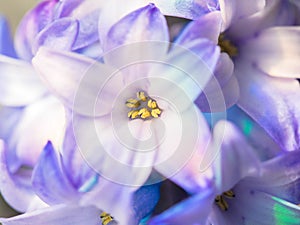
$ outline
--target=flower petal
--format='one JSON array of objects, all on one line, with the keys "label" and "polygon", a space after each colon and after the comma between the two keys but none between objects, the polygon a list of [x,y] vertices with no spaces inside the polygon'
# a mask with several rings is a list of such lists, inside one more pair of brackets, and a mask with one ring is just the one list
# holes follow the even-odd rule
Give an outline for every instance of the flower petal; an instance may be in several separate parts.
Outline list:
[{"label": "flower petal", "polygon": [[253,39],[249,41],[242,47],[242,51],[245,52],[245,57],[246,57],[257,65],[258,68],[269,75],[279,77],[296,78],[300,78],[300,67],[299,63],[300,57],[300,49],[299,45],[300,35],[300,27],[273,27],[262,31]]},{"label": "flower petal", "polygon": [[54,16],[54,9],[58,1],[56,0],[50,0],[48,1],[44,1],[39,3],[36,7],[31,10],[24,16],[17,29],[16,33],[15,46],[17,53],[19,57],[26,60],[30,60],[33,56],[31,49],[33,43],[37,34],[48,24],[53,20]]},{"label": "flower petal", "polygon": [[0,222],[4,225],[26,225],[30,224],[49,225],[49,224],[54,225],[64,225],[68,224],[77,225],[87,225],[85,224],[93,225],[97,225],[101,223],[100,215],[101,211],[95,207],[91,206],[87,206],[83,207],[84,206],[67,205],[69,206],[63,205],[57,205],[59,206],[54,206],[43,209],[30,212],[17,216],[5,219],[6,218],[0,218]]},{"label": "flower petal", "polygon": [[[252,148],[234,125],[228,122],[222,121],[215,126],[213,134],[213,143],[210,151],[215,152],[216,150],[220,154],[214,159],[213,166],[215,172],[216,186],[219,193],[230,190],[233,186],[243,178],[247,176],[254,175],[259,172],[259,161],[255,154],[254,150]],[[209,161],[205,163],[210,163]]]},{"label": "flower petal", "polygon": [[155,217],[150,221],[149,225],[158,225],[162,224],[167,225],[180,225],[184,224],[187,225],[202,224],[206,224],[207,218],[209,214],[211,209],[210,205],[212,204],[214,196],[211,190],[208,190],[192,196],[186,200],[183,201],[172,207],[161,214]]},{"label": "flower petal", "polygon": [[105,41],[104,45],[104,49],[107,51],[121,45],[129,44],[134,42],[153,41],[160,41],[164,42],[169,40],[168,30],[166,21],[164,17],[157,8],[153,4],[149,4],[149,5],[139,9],[129,14],[120,20],[114,25],[112,26],[107,35],[106,43]]},{"label": "flower petal", "polygon": [[[15,209],[21,212],[25,212],[28,208],[35,195],[32,189],[30,184],[24,182],[25,174],[21,174],[21,176],[11,174],[9,170],[6,157],[7,151],[2,140],[0,142],[0,167],[1,171],[0,182],[0,190],[2,195],[7,202]],[[28,181],[30,178],[30,173],[26,180]],[[23,171],[26,172],[26,170]]]},{"label": "flower petal", "polygon": [[185,29],[183,31],[178,37],[175,41],[175,43],[183,45],[183,44],[187,44],[192,41],[196,39],[202,38],[206,38],[210,40],[216,44],[218,43],[218,38],[221,31],[222,18],[221,17],[220,12],[216,11],[217,12],[212,12],[205,15],[204,15],[197,20],[193,21],[187,25]]},{"label": "flower petal", "polygon": [[5,17],[4,17],[0,15],[0,54],[6,55],[7,56],[16,58],[16,54],[14,48],[11,36],[11,33],[6,20]]},{"label": "flower petal", "polygon": [[[115,71],[106,65],[98,63],[95,61],[78,54],[59,51],[54,51],[41,47],[36,56],[33,60],[33,64],[50,88],[63,102],[67,107],[85,115],[95,115],[95,104],[100,91],[106,83],[106,82]],[[110,82],[114,85],[108,86],[112,88],[105,87],[105,91],[100,92],[104,95],[109,96],[115,96],[117,91],[123,86],[122,77],[118,76]],[[111,102],[104,102],[105,105],[101,105],[101,109],[96,110],[100,115],[104,115],[111,110]]]},{"label": "flower petal", "polygon": [[241,62],[236,64],[236,69],[238,70],[236,73],[240,87],[240,97],[238,105],[265,129],[269,134],[278,144],[283,150],[289,151],[299,149],[300,145],[299,137],[300,133],[299,122],[300,109],[297,104],[295,104],[300,97],[300,90],[298,80],[283,79],[272,77],[259,71],[254,65],[250,65],[245,62]]},{"label": "flower petal", "polygon": [[238,19],[244,18],[253,14],[261,10],[265,5],[265,0],[255,0],[250,2],[246,1],[230,0],[219,0],[220,8],[224,22],[223,26],[223,30],[227,29],[231,24],[235,22],[235,20],[240,20]]},{"label": "flower petal", "polygon": [[40,159],[35,168],[32,175],[32,184],[34,189],[38,196],[42,199],[47,203],[51,205],[54,204],[64,203],[68,203],[76,201],[79,195],[72,185],[70,183],[66,176],[65,172],[64,172],[61,164],[60,159],[53,147],[49,141],[41,155]]},{"label": "flower petal", "polygon": [[71,18],[62,18],[64,19],[59,19],[47,26],[38,34],[35,40],[32,44],[32,51],[35,55],[40,46],[45,46],[53,49],[70,51],[77,37],[79,28],[79,24],[78,21]]},{"label": "flower petal", "polygon": [[1,104],[8,106],[23,106],[28,104],[39,98],[46,93],[46,89],[38,77],[35,73],[31,65],[23,61],[11,58],[1,55],[0,58],[0,93],[0,100]]}]

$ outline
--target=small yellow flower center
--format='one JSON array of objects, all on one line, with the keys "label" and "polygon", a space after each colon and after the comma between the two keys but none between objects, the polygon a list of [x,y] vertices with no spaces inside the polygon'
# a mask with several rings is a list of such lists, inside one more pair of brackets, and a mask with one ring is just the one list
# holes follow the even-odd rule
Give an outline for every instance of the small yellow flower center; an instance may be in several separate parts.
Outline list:
[{"label": "small yellow flower center", "polygon": [[222,52],[224,52],[228,54],[231,58],[237,56],[238,54],[238,50],[236,46],[229,40],[225,38],[224,34],[220,34],[218,42],[219,47],[220,45],[221,51]]},{"label": "small yellow flower center", "polygon": [[235,197],[235,195],[233,191],[231,190],[225,192],[223,192],[222,195],[217,195],[215,199],[215,203],[216,203],[218,207],[224,211],[227,211],[229,207],[228,202],[227,204],[226,198],[229,199],[231,199]]},{"label": "small yellow flower center", "polygon": [[145,92],[141,91],[140,91],[138,92],[137,93],[137,99],[135,99],[131,98],[127,100],[125,104],[130,110],[128,113],[128,118],[132,120],[134,119],[138,119],[147,120],[160,117],[162,113],[162,111],[158,106],[156,101],[148,96],[147,96]]},{"label": "small yellow flower center", "polygon": [[114,218],[109,214],[105,212],[102,212],[100,216],[100,217],[102,221],[102,225],[107,225],[111,222],[114,221]]}]

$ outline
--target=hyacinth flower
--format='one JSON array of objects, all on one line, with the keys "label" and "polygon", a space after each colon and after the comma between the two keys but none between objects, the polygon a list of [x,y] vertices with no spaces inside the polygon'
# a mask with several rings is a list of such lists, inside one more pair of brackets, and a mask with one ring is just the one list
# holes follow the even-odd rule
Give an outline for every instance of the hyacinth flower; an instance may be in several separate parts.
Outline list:
[{"label": "hyacinth flower", "polygon": [[[163,15],[152,3],[127,15],[112,26],[106,39],[106,51],[111,50],[97,62],[80,55],[51,50],[46,48],[41,48],[33,60],[33,64],[55,93],[74,114],[73,122],[74,130],[79,148],[90,165],[101,174],[121,183],[139,185],[143,184],[151,172],[153,165],[157,164],[156,169],[167,177],[174,172],[176,166],[182,167],[182,161],[187,160],[186,147],[192,151],[196,149],[196,144],[205,147],[209,141],[207,125],[198,109],[194,106],[193,101],[198,95],[211,77],[210,71],[214,69],[219,57],[219,48],[213,43],[204,38],[191,43],[187,43],[181,48],[174,47],[169,50],[169,40],[167,24]],[[166,141],[157,148],[156,146],[157,140],[152,136],[148,142],[143,141],[148,138],[150,127],[159,139],[162,131],[166,132]],[[184,149],[176,150],[177,140],[182,129],[186,129],[190,132],[195,129],[194,135],[184,135],[181,141],[185,143]],[[133,148],[138,150],[143,148],[146,142],[150,147],[154,146],[157,151],[145,152],[128,151],[126,144]],[[182,115],[176,114],[169,103],[162,100],[167,99],[174,104]],[[106,82],[107,76],[115,73],[120,68],[126,68]],[[179,115],[184,122],[184,128],[177,127],[179,120]],[[124,67],[124,65],[130,65],[134,62],[144,62],[145,60],[149,63],[138,63],[132,67]],[[125,141],[125,145],[118,142],[115,131],[121,140]],[[174,67],[166,67],[158,62],[163,62]],[[165,160],[175,152],[173,160]],[[180,67],[185,73],[175,70]],[[104,94],[97,100],[99,92]],[[161,127],[161,121],[165,124],[165,128]],[[110,119],[111,115],[115,118],[115,122]],[[130,131],[126,130],[128,123]],[[123,93],[117,94],[124,88]],[[115,169],[111,171],[111,164]],[[199,87],[195,81],[200,82]],[[134,135],[129,137],[128,133]],[[200,126],[202,130],[197,130]],[[190,77],[194,77],[194,81]]]},{"label": "hyacinth flower", "polygon": [[[170,224],[174,225],[179,224],[248,224],[299,224],[299,215],[300,211],[299,202],[299,176],[300,172],[299,159],[299,151],[285,152],[278,156],[267,161],[261,162],[254,153],[255,151],[249,144],[237,128],[228,122],[221,122],[216,125],[213,134],[214,144],[210,147],[221,147],[220,155],[216,159],[212,167],[214,171],[213,188],[204,190],[177,204],[151,220],[149,224],[154,225],[164,224],[165,225]],[[221,123],[226,123],[225,137],[223,134],[223,128],[219,129]]]},{"label": "hyacinth flower", "polygon": [[[56,150],[50,142],[46,145],[34,169],[32,176],[32,184],[34,192],[45,202],[42,208],[30,211],[18,216],[10,218],[0,218],[1,224],[76,224],[80,225],[87,224],[139,224],[140,220],[149,214],[157,202],[159,197],[159,184],[146,186],[139,189],[138,187],[125,187],[104,179],[97,174],[88,166],[74,146],[74,140],[70,137],[66,137],[64,147],[60,153]],[[3,141],[0,147],[4,148]],[[3,151],[1,148],[2,155]]]},{"label": "hyacinth flower", "polygon": [[[299,108],[295,103],[299,97],[300,93],[299,84],[295,78],[299,78],[299,56],[300,51],[298,47],[300,26],[292,26],[296,23],[295,12],[295,7],[288,1],[273,0],[265,2],[263,9],[257,10],[250,15],[240,15],[240,13],[248,9],[248,5],[243,2],[240,7],[236,7],[236,1],[225,1],[219,5],[225,22],[219,41],[221,48],[230,55],[234,63],[234,75],[237,77],[241,91],[238,105],[262,126],[283,150],[291,151],[299,149],[299,112]],[[250,5],[263,5],[264,1],[256,1],[256,4]],[[200,28],[201,32],[206,32]]]}]

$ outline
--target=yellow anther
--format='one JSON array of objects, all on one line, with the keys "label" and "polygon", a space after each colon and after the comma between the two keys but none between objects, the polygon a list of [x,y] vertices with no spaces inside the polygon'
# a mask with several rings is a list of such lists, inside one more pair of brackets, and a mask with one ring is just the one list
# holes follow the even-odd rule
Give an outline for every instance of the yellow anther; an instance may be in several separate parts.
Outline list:
[{"label": "yellow anther", "polygon": [[144,108],[142,108],[139,112],[139,114],[143,120],[144,119],[149,118],[151,115],[148,109]]},{"label": "yellow anther", "polygon": [[128,99],[126,102],[126,106],[130,108],[136,108],[140,106],[140,102],[138,100],[134,99]]},{"label": "yellow anther", "polygon": [[139,92],[137,92],[137,98],[145,102],[147,99],[146,94],[145,96],[145,92],[141,91]]},{"label": "yellow anther", "polygon": [[100,216],[100,217],[102,221],[102,225],[107,225],[112,221],[114,220],[112,216],[109,214],[105,212],[102,212]]},{"label": "yellow anther", "polygon": [[151,110],[151,115],[155,118],[159,117],[161,113],[161,110],[158,108]]},{"label": "yellow anther", "polygon": [[220,195],[215,198],[215,202],[223,211],[227,211],[229,207],[227,202],[226,201],[223,197],[224,196]]},{"label": "yellow anther", "polygon": [[223,195],[228,198],[234,198],[235,196],[234,192],[231,190],[224,192]]},{"label": "yellow anther", "polygon": [[153,109],[157,108],[157,104],[156,101],[155,101],[151,99],[147,101],[149,102],[148,103],[147,106],[152,109]]},{"label": "yellow anther", "polygon": [[128,118],[135,119],[137,118],[139,114],[139,110],[133,110],[129,112],[128,113]]}]

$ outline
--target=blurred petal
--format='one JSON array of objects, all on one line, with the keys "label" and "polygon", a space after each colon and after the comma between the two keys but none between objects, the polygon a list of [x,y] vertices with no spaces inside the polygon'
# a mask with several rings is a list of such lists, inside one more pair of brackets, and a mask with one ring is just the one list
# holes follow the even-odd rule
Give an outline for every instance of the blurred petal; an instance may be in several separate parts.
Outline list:
[{"label": "blurred petal", "polygon": [[20,176],[11,174],[8,168],[6,156],[7,154],[7,150],[5,148],[3,141],[0,141],[0,168],[1,172],[0,181],[0,190],[2,195],[7,202],[15,209],[21,212],[25,212],[28,208],[31,202],[35,195],[31,188],[31,184],[29,182],[31,174],[27,173],[27,180],[23,178],[26,178],[26,172],[31,172],[28,170],[24,169],[23,174],[20,174]]},{"label": "blurred petal", "polygon": [[45,46],[52,49],[70,51],[77,37],[78,33],[79,26],[78,21],[71,18],[62,18],[64,19],[59,19],[52,23],[40,32],[33,43],[32,50],[33,54],[36,54],[40,46]]},{"label": "blurred petal", "polygon": [[206,224],[207,218],[211,210],[211,206],[213,201],[214,195],[211,190],[208,190],[192,196],[186,200],[183,201],[172,207],[161,214],[155,217],[150,221],[149,225],[183,225],[181,224],[189,225],[202,224]]},{"label": "blurred petal", "polygon": [[11,58],[1,55],[0,58],[0,93],[0,100],[1,104],[9,106],[21,106],[26,105],[30,103],[39,98],[46,93],[46,89],[34,71],[30,64],[16,59]]},{"label": "blurred petal", "polygon": [[218,43],[218,38],[221,31],[221,27],[222,19],[220,13],[221,12],[215,11],[217,12],[212,12],[205,15],[204,15],[197,20],[193,21],[187,25],[187,26],[184,30],[178,37],[175,41],[175,43],[182,45],[183,44],[187,44],[192,41],[196,39],[202,38],[206,38],[210,40],[216,44]]},{"label": "blurred petal", "polygon": [[256,0],[249,2],[249,1],[229,0],[219,0],[220,8],[224,22],[223,26],[223,30],[227,29],[231,24],[235,22],[235,20],[240,20],[238,19],[244,18],[253,14],[261,10],[265,5],[265,0]]},{"label": "blurred petal", "polygon": [[279,77],[296,78],[300,78],[300,67],[299,63],[300,59],[300,49],[299,45],[300,37],[300,27],[273,27],[262,31],[253,39],[247,42],[247,44],[242,47],[242,51],[245,52],[245,57],[254,62],[257,66],[261,70],[269,75]]},{"label": "blurred petal", "polygon": [[40,157],[39,161],[35,167],[32,177],[32,184],[35,191],[40,198],[50,205],[54,204],[75,202],[79,196],[77,192],[74,188],[70,183],[66,176],[65,172],[64,172],[61,164],[60,159],[53,147],[51,143],[52,142],[48,142],[43,151]]},{"label": "blurred petal", "polygon": [[147,6],[133,12],[129,14],[120,20],[114,25],[111,28],[108,33],[106,43],[104,48],[106,51],[112,49],[121,45],[128,44],[135,42],[150,41],[160,41],[165,42],[169,41],[168,30],[166,21],[164,17],[157,8],[152,3]]},{"label": "blurred petal", "polygon": [[101,212],[100,210],[92,206],[88,206],[84,207],[82,206],[68,205],[69,206],[62,205],[58,205],[43,209],[30,212],[17,216],[5,219],[6,218],[0,218],[0,222],[4,225],[26,225],[30,224],[49,225],[64,225],[68,224],[77,225],[87,225],[85,224],[94,225],[99,225],[101,222],[100,216]]},{"label": "blurred petal", "polygon": [[240,97],[238,105],[256,121],[260,125],[264,128],[283,150],[291,151],[292,150],[299,149],[300,145],[299,135],[300,136],[299,120],[300,108],[296,103],[300,97],[300,89],[298,80],[282,79],[268,76],[268,75],[261,72],[254,66],[242,62],[240,63],[236,63],[236,73],[240,87]]},{"label": "blurred petal", "polygon": [[43,1],[39,3],[36,7],[31,10],[24,16],[17,29],[15,37],[16,37],[15,42],[15,46],[17,53],[19,57],[26,60],[30,60],[33,56],[31,49],[33,43],[35,39],[37,34],[48,24],[53,20],[54,16],[54,9],[58,1],[59,0],[46,0],[48,1]]},{"label": "blurred petal", "polygon": [[14,48],[11,36],[11,33],[7,22],[5,18],[6,17],[4,17],[0,15],[0,54],[6,55],[7,56],[16,58],[16,54]]},{"label": "blurred petal", "polygon": [[228,122],[222,121],[215,126],[213,134],[213,144],[211,147],[211,151],[218,151],[219,155],[215,159],[213,166],[215,171],[216,186],[219,193],[229,190],[238,182],[242,179],[247,176],[254,175],[259,172],[259,161],[255,154],[254,150],[252,148],[247,142],[237,128],[232,124]]}]

